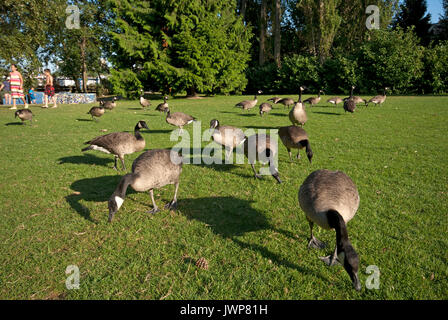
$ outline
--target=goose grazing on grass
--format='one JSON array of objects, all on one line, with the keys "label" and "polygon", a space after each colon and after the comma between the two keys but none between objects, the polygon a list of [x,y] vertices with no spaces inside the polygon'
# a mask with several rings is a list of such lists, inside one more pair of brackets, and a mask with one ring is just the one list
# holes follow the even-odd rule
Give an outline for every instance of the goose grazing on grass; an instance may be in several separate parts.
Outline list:
[{"label": "goose grazing on grass", "polygon": [[356,105],[355,99],[353,96],[353,91],[355,88],[355,86],[352,86],[351,89],[350,97],[347,98],[344,102],[343,108],[346,113],[347,111],[352,113],[355,111]]},{"label": "goose grazing on grass", "polygon": [[274,160],[278,152],[278,147],[276,141],[266,134],[255,134],[248,137],[244,142],[244,153],[252,167],[255,179],[261,179],[261,176],[256,172],[255,167],[255,163],[258,159],[262,164],[268,163],[269,167],[270,174],[276,179],[278,183],[282,183],[281,182],[277,168],[275,166]]},{"label": "goose grazing on grass", "polygon": [[104,101],[100,101],[100,106],[104,107],[105,109],[110,110],[114,109],[116,106],[116,102],[118,99],[117,97],[113,97],[113,99],[112,100]]},{"label": "goose grazing on grass", "polygon": [[[92,118],[92,120],[98,121],[97,117],[98,118],[102,116],[103,114],[104,116],[105,111],[104,107],[100,107],[94,106],[86,113],[89,114],[90,114]],[[94,118],[95,117],[97,118]]]},{"label": "goose grazing on grass", "polygon": [[311,97],[303,101],[303,104],[309,103],[311,107],[319,103],[321,99],[320,95],[324,93],[322,90],[319,90],[318,95],[318,97]]},{"label": "goose grazing on grass", "polygon": [[310,240],[308,244],[308,248],[313,248],[322,249],[327,245],[314,237],[313,232],[313,227],[314,223],[324,229],[335,229],[336,233],[336,247],[333,254],[329,256],[321,258],[329,267],[339,263],[343,265],[344,268],[351,278],[354,288],[359,291],[362,287],[358,276],[359,258],[348,237],[348,233],[346,225],[355,215],[358,209],[360,200],[356,186],[350,178],[344,173],[340,171],[318,170],[310,174],[305,180],[299,189],[298,196],[299,204],[304,212],[310,227]]},{"label": "goose grazing on grass", "polygon": [[279,104],[282,104],[287,107],[288,107],[295,104],[295,102],[292,98],[286,97],[288,98],[283,98],[276,102]]},{"label": "goose grazing on grass", "polygon": [[174,196],[172,201],[165,205],[165,209],[175,210],[177,207],[177,195],[180,175],[182,171],[182,158],[178,153],[165,149],[153,149],[145,152],[138,157],[133,163],[132,168],[132,172],[123,176],[114,192],[111,196],[108,202],[109,213],[109,217],[108,221],[111,222],[115,214],[120,208],[124,201],[127,189],[129,185],[137,192],[143,192],[149,190],[150,195],[152,202],[154,208],[147,213],[155,214],[160,211],[154,200],[153,190],[157,189],[169,184],[175,184],[175,189]]},{"label": "goose grazing on grass", "polygon": [[32,122],[33,115],[31,110],[29,109],[20,109],[16,111],[15,112],[15,118],[19,117],[20,120],[21,118],[22,124],[26,124],[25,123],[24,121],[29,120],[31,124]]},{"label": "goose grazing on grass", "polygon": [[272,109],[272,105],[268,103],[264,102],[266,103],[262,103],[259,108],[260,112],[260,116],[263,116],[264,113],[269,113]]},{"label": "goose grazing on grass", "polygon": [[295,103],[293,107],[289,113],[289,118],[292,124],[295,125],[299,125],[303,126],[307,121],[307,116],[304,105],[303,106],[302,99],[302,92],[304,91],[304,87],[302,85],[300,88],[299,94],[299,98],[298,102]]},{"label": "goose grazing on grass", "polygon": [[84,152],[90,150],[95,150],[114,155],[114,169],[118,170],[117,165],[117,157],[121,160],[123,170],[126,170],[124,159],[125,155],[143,150],[145,146],[145,141],[140,132],[141,128],[149,129],[145,121],[139,121],[134,128],[134,135],[127,132],[117,132],[104,135],[95,138],[84,143],[90,145],[82,150]]},{"label": "goose grazing on grass", "polygon": [[370,99],[366,104],[367,107],[369,103],[374,103],[375,105],[379,104],[380,105],[385,102],[386,98],[386,91],[390,89],[387,87],[385,87],[383,93],[383,95],[378,95]]},{"label": "goose grazing on grass", "polygon": [[269,99],[266,100],[269,101],[273,102],[273,104],[276,104],[283,98],[279,97],[273,97]]},{"label": "goose grazing on grass", "polygon": [[144,93],[143,89],[139,90],[141,91],[140,100],[139,98],[140,105],[141,105],[143,109],[148,108],[149,108],[151,104],[150,101],[144,98]]},{"label": "goose grazing on grass", "polygon": [[242,130],[238,128],[231,126],[221,126],[217,119],[210,120],[210,129],[213,129],[212,137],[215,142],[225,147],[226,160],[230,159],[230,155],[231,151],[245,141],[246,137]]},{"label": "goose grazing on grass", "polygon": [[168,97],[166,96],[164,96],[164,102],[159,104],[159,106],[158,104],[155,110],[158,110],[156,111],[167,113],[169,111],[169,107],[167,101]]},{"label": "goose grazing on grass", "polygon": [[332,104],[334,105],[338,105],[340,103],[344,102],[341,98],[337,97],[333,97],[335,98],[331,98],[327,100],[327,102]]},{"label": "goose grazing on grass", "polygon": [[166,122],[171,125],[176,126],[180,128],[180,133],[184,132],[183,131],[183,126],[184,126],[191,123],[197,119],[187,114],[181,112],[177,112],[171,113],[169,109],[168,109],[166,118]]},{"label": "goose grazing on grass", "polygon": [[310,163],[312,162],[313,153],[311,149],[307,132],[302,128],[294,125],[292,126],[280,127],[278,133],[279,136],[282,142],[287,149],[289,156],[291,162],[292,160],[291,153],[291,149],[298,149],[297,159],[300,159],[300,152],[299,154],[300,149],[304,148],[306,149],[306,153]]},{"label": "goose grazing on grass", "polygon": [[243,111],[244,110],[248,110],[252,109],[256,105],[258,101],[257,99],[257,95],[262,94],[262,91],[260,90],[259,89],[256,95],[255,93],[254,100],[248,100],[242,101],[236,104],[235,107],[241,107]]}]

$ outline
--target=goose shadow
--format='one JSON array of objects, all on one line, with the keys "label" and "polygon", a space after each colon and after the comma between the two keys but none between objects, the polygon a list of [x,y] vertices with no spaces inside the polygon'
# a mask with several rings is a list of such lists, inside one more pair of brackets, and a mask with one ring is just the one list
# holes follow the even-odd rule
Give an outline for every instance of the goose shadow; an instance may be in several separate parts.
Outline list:
[{"label": "goose shadow", "polygon": [[328,115],[340,116],[342,114],[338,113],[329,112],[319,111],[315,111],[311,112],[314,113]]},{"label": "goose shadow", "polygon": [[8,122],[10,123],[6,123],[5,126],[22,125],[24,125],[24,123],[20,122]]},{"label": "goose shadow", "polygon": [[[74,192],[64,197],[67,202],[80,216],[89,221],[96,224],[99,222],[91,217],[90,209],[81,203],[81,200],[91,202],[107,202],[109,198],[112,195],[122,176],[120,175],[112,175],[108,176],[105,176],[93,178],[87,178],[75,181],[69,186]],[[106,219],[108,214],[108,208],[106,203],[104,208],[104,212]],[[127,195],[135,193],[132,188],[128,188]]]},{"label": "goose shadow", "polygon": [[[271,225],[265,215],[251,207],[252,201],[240,199],[228,196],[225,197],[211,197],[183,199],[178,200],[180,210],[180,214],[184,215],[187,219],[199,221],[210,227],[211,231],[222,238],[229,239],[242,248],[252,250],[258,252],[266,259],[268,259],[279,265],[294,269],[302,273],[314,275],[323,278],[315,271],[299,265],[260,245],[246,242],[238,238],[247,233],[265,230],[280,233],[287,237],[293,237],[299,244],[299,240],[288,231],[278,229]],[[306,240],[303,244],[306,245]]]},{"label": "goose shadow", "polygon": [[86,154],[80,155],[71,156],[63,157],[58,159],[58,164],[72,163],[73,164],[83,164],[94,165],[105,166],[107,167],[109,163],[113,162],[115,161],[111,158],[107,158],[99,157],[93,154],[89,153],[84,153]]},{"label": "goose shadow", "polygon": [[78,120],[76,121],[89,122],[96,122],[96,121],[92,119],[79,118],[75,120]]}]

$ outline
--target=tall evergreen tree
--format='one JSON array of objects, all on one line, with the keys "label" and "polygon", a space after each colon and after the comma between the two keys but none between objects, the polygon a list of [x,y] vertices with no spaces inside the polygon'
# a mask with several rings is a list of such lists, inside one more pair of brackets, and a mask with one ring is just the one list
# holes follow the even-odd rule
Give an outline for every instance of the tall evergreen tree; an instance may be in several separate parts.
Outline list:
[{"label": "tall evergreen tree", "polygon": [[423,45],[428,45],[430,40],[430,36],[429,32],[431,16],[427,11],[427,0],[405,0],[400,6],[400,10],[395,19],[394,27],[399,26],[405,30],[413,25],[415,28],[415,32],[420,39]]},{"label": "tall evergreen tree", "polygon": [[[113,72],[112,82],[116,91],[127,96],[136,94],[137,90],[142,86],[165,92],[186,90],[188,95],[194,95],[198,92],[209,93],[228,93],[234,91],[241,92],[247,83],[244,73],[249,57],[249,40],[251,36],[250,29],[244,26],[241,19],[236,15],[235,1],[217,0],[156,0],[149,2],[137,0],[109,0],[115,16],[115,29],[111,34],[114,52],[111,59],[117,70]],[[121,83],[123,79],[129,83]]]}]

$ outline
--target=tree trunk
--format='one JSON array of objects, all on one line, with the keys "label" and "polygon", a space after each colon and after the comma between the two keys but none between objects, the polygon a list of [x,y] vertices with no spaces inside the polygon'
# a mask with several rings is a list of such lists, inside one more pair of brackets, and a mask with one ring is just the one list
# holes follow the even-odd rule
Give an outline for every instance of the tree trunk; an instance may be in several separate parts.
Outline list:
[{"label": "tree trunk", "polygon": [[277,65],[279,68],[281,65],[281,1],[279,0],[275,0],[274,27],[274,58]]},{"label": "tree trunk", "polygon": [[187,88],[187,97],[196,97],[197,95],[197,94],[196,90],[194,86]]},{"label": "tree trunk", "polygon": [[245,16],[247,4],[247,0],[241,0],[240,7],[240,15],[242,18],[244,23],[245,19]]},{"label": "tree trunk", "polygon": [[86,38],[84,37],[83,36],[81,42],[80,47],[81,51],[82,69],[82,83],[83,81],[82,88],[84,93],[87,93],[87,75],[86,56]]},{"label": "tree trunk", "polygon": [[265,57],[266,47],[266,40],[267,18],[267,0],[262,0],[261,4],[260,17],[260,37],[259,58],[259,65],[261,66],[265,63],[266,59]]},{"label": "tree trunk", "polygon": [[72,76],[75,83],[76,92],[81,92],[81,91],[78,80],[79,76],[80,75],[74,75]]}]

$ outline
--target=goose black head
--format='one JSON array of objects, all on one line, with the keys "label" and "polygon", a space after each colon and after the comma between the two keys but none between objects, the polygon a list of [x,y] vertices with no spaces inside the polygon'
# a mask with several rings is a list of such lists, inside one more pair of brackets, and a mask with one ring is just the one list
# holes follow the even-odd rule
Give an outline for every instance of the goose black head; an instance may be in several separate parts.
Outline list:
[{"label": "goose black head", "polygon": [[308,158],[310,163],[312,163],[313,153],[311,149],[309,149],[306,151],[307,157]]},{"label": "goose black head", "polygon": [[219,121],[216,119],[214,119],[210,121],[210,129],[214,129],[218,127],[219,125]]},{"label": "goose black head", "polygon": [[109,217],[108,222],[111,222],[115,214],[119,209],[123,203],[124,201],[125,200],[114,193],[110,198],[108,201]]},{"label": "goose black head", "polygon": [[17,110],[15,113],[15,117],[16,119],[19,114],[20,114],[20,110]]},{"label": "goose black head", "polygon": [[148,130],[149,130],[149,128],[146,123],[146,122],[142,120],[138,122],[136,126],[136,130],[137,128],[140,129],[144,128]]},{"label": "goose black head", "polygon": [[361,284],[358,276],[359,262],[359,257],[350,242],[349,245],[345,246],[341,252],[338,252],[338,260],[342,263],[344,268],[349,275],[355,290],[360,291],[361,289]]}]

